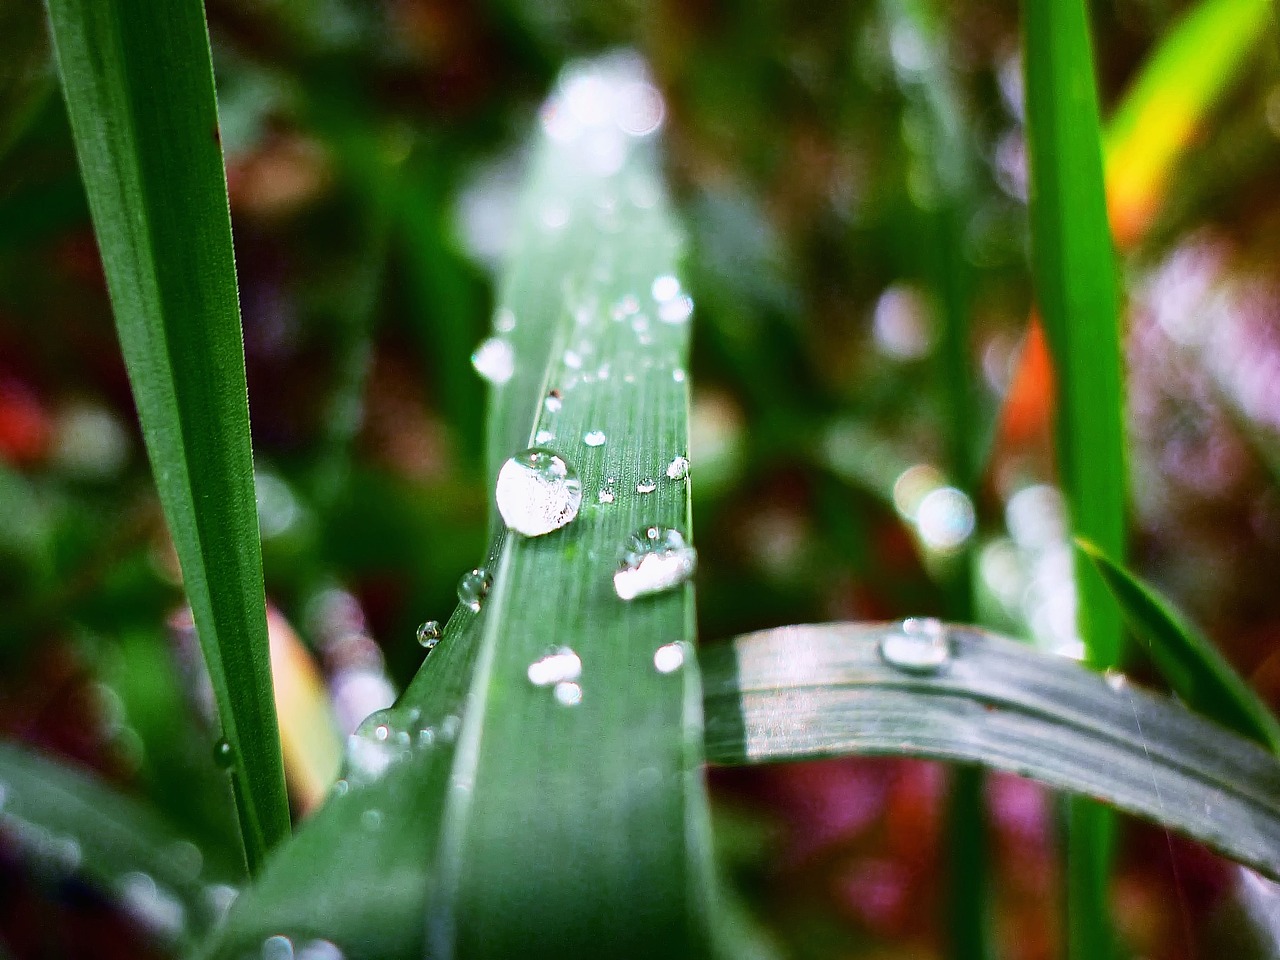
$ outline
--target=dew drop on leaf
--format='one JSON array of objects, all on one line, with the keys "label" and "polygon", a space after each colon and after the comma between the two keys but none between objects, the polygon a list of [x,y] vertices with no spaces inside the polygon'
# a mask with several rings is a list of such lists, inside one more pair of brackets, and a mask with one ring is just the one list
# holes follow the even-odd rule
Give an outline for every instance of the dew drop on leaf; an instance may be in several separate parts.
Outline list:
[{"label": "dew drop on leaf", "polygon": [[492,584],[492,578],[484,568],[477,568],[467,572],[460,578],[457,589],[458,600],[465,606],[475,612],[480,610],[482,603]]},{"label": "dew drop on leaf", "polygon": [[593,447],[598,447],[604,445],[606,441],[606,435],[601,431],[596,430],[586,433],[583,438],[583,442],[588,446]]},{"label": "dew drop on leaf", "polygon": [[534,686],[552,686],[559,683],[576,680],[581,676],[582,668],[581,660],[576,652],[567,647],[561,647],[530,663],[527,669],[527,677]]},{"label": "dew drop on leaf", "polygon": [[420,625],[417,630],[416,637],[419,645],[429,652],[437,645],[442,635],[441,624],[435,620],[429,620]]},{"label": "dew drop on leaf", "polygon": [[678,531],[668,527],[651,526],[630,536],[625,545],[621,563],[614,575],[614,589],[619,599],[629,600],[671,589],[686,581],[695,572],[697,560],[696,550],[688,545]]},{"label": "dew drop on leaf", "polygon": [[235,759],[235,754],[234,749],[228,740],[224,738],[217,741],[214,747],[213,754],[215,762],[222,769],[229,769],[234,765]]},{"label": "dew drop on leaf", "polygon": [[661,674],[669,674],[678,670],[683,666],[685,659],[685,645],[678,641],[663,645],[654,652],[653,661],[655,669]]},{"label": "dew drop on leaf", "polygon": [[530,448],[508,459],[500,470],[496,487],[496,500],[499,512],[509,528],[523,535],[531,537],[544,535],[565,526],[576,518],[582,501],[582,486],[576,471],[563,458],[549,450]]},{"label": "dew drop on leaf", "polygon": [[515,354],[510,342],[500,337],[492,337],[482,342],[472,355],[472,363],[477,372],[487,381],[494,386],[500,386],[510,381],[515,369]]},{"label": "dew drop on leaf", "polygon": [[651,478],[645,478],[636,484],[636,491],[641,494],[645,494],[652,493],[656,488],[656,482]]},{"label": "dew drop on leaf", "polygon": [[951,659],[951,650],[947,627],[940,621],[934,618],[909,618],[889,630],[880,641],[879,650],[882,659],[889,665],[906,672],[925,675],[939,672]]},{"label": "dew drop on leaf", "polygon": [[688,459],[682,456],[677,456],[670,462],[665,471],[668,478],[679,481],[687,478],[689,471],[690,463]]}]

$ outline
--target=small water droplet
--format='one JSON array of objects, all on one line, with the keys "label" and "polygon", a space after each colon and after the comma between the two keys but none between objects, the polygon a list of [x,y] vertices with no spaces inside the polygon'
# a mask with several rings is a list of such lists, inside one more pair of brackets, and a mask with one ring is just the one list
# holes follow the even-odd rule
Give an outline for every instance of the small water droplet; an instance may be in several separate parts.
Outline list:
[{"label": "small water droplet", "polygon": [[566,350],[563,355],[563,361],[566,367],[570,369],[577,370],[581,369],[583,362],[582,355],[573,350]]},{"label": "small water droplet", "polygon": [[530,682],[536,686],[547,686],[578,679],[582,671],[582,663],[577,653],[567,647],[561,647],[531,663],[527,669],[527,676]]},{"label": "small water droplet", "polygon": [[672,528],[650,526],[628,538],[619,569],[614,573],[614,588],[618,597],[627,600],[671,589],[686,581],[695,571],[697,559],[696,549],[687,545],[682,535]]},{"label": "small water droplet", "polygon": [[581,703],[583,694],[579,684],[571,681],[563,681],[554,686],[554,697],[562,706],[575,706]]},{"label": "small water droplet", "polygon": [[953,550],[964,544],[972,534],[975,526],[975,514],[971,499],[962,491],[953,487],[940,487],[927,494],[919,503],[915,517],[917,528],[924,544],[931,549],[941,551]]},{"label": "small water droplet", "polygon": [[499,511],[508,527],[525,536],[540,536],[564,527],[576,518],[582,501],[582,487],[576,471],[560,456],[548,450],[531,448],[508,459],[499,473],[496,488],[496,500]]},{"label": "small water droplet", "polygon": [[678,278],[670,274],[657,276],[651,286],[651,293],[655,301],[662,303],[668,302],[679,295],[681,287]]},{"label": "small water droplet", "polygon": [[217,741],[214,747],[213,754],[214,760],[218,767],[225,770],[230,768],[234,765],[235,759],[235,754],[234,749],[228,740],[224,738]]},{"label": "small water droplet", "polygon": [[449,714],[441,721],[440,728],[440,733],[441,737],[445,742],[449,742],[453,741],[459,731],[461,724],[461,720],[457,715]]},{"label": "small water droplet", "polygon": [[602,431],[594,430],[587,433],[583,436],[583,441],[587,446],[594,447],[603,446],[606,442],[606,436]]},{"label": "small water droplet", "polygon": [[427,727],[419,730],[417,738],[417,746],[420,748],[429,748],[434,745],[436,734],[434,728]]},{"label": "small water droplet", "polygon": [[693,312],[694,306],[692,298],[685,294],[681,294],[659,306],[658,317],[662,322],[669,324],[680,324],[688,321]]},{"label": "small water droplet", "polygon": [[555,434],[551,430],[541,429],[535,435],[535,443],[540,445],[552,442],[555,438]]},{"label": "small water droplet", "polygon": [[298,948],[296,960],[345,960],[345,953],[331,941],[320,939],[307,942]]},{"label": "small water droplet", "polygon": [[1129,681],[1126,675],[1122,672],[1113,668],[1108,668],[1104,673],[1104,681],[1111,690],[1115,692],[1121,692],[1128,688]]},{"label": "small water droplet", "polygon": [[647,494],[653,492],[656,488],[656,482],[651,478],[645,478],[636,484],[636,491],[641,494]]},{"label": "small water droplet", "polygon": [[380,829],[383,820],[383,816],[381,811],[375,808],[371,808],[364,811],[361,815],[361,822],[363,827],[368,830],[372,831]]},{"label": "small water droplet", "polygon": [[683,666],[685,659],[685,645],[678,641],[663,645],[654,652],[653,661],[655,669],[661,674],[669,674],[678,670]]},{"label": "small water droplet", "polygon": [[615,494],[611,489],[603,488],[598,491],[597,499],[600,504],[606,504],[613,503],[615,499]]},{"label": "small water droplet", "polygon": [[477,613],[492,585],[492,578],[484,568],[476,568],[466,573],[460,578],[457,589],[457,593],[460,603]]},{"label": "small water droplet", "polygon": [[277,935],[266,938],[263,942],[261,950],[261,960],[294,960],[295,955],[292,941],[287,936]]},{"label": "small water droplet", "polygon": [[688,459],[682,456],[676,456],[666,468],[666,473],[667,477],[673,480],[682,480],[688,477],[690,463]]},{"label": "small water droplet", "polygon": [[510,342],[500,337],[491,337],[481,343],[472,356],[472,363],[477,372],[487,381],[495,386],[500,386],[510,381],[515,369],[515,354]]},{"label": "small water droplet", "polygon": [[889,631],[880,641],[879,653],[887,664],[910,673],[921,674],[936,673],[949,662],[951,655],[950,642],[946,625],[934,618],[908,618]]},{"label": "small water droplet", "polygon": [[335,796],[344,796],[350,791],[350,784],[348,780],[343,778],[336,781],[333,787],[333,792]]},{"label": "small water droplet", "polygon": [[421,624],[417,629],[416,636],[419,645],[429,652],[437,645],[442,636],[441,625],[437,620],[430,620]]},{"label": "small water droplet", "polygon": [[558,392],[554,391],[546,397],[544,401],[544,406],[547,412],[552,414],[557,413],[562,409],[562,399]]},{"label": "small water droplet", "polygon": [[504,307],[499,309],[496,313],[494,319],[494,326],[496,331],[500,333],[510,333],[515,329],[516,323],[516,316],[512,310]]},{"label": "small water droplet", "polygon": [[681,383],[685,382],[686,374],[684,370],[680,368],[677,368],[672,371],[672,377],[674,382]]}]

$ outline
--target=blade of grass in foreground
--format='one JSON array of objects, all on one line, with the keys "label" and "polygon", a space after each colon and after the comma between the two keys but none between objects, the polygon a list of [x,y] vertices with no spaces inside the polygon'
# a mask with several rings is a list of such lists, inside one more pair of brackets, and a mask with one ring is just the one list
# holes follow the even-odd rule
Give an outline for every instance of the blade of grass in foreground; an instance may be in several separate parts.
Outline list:
[{"label": "blade of grass in foreground", "polygon": [[1280,755],[1280,723],[1210,641],[1164,597],[1087,541],[1077,541],[1078,545],[1094,563],[1118,601],[1132,630],[1147,646],[1155,663],[1170,686],[1188,706]]},{"label": "blade of grass in foreground", "polygon": [[[1091,539],[1116,558],[1125,556],[1125,478],[1122,386],[1114,253],[1106,216],[1098,110],[1087,18],[1083,0],[1028,0],[1023,5],[1025,90],[1030,171],[1030,212],[1035,290],[1054,361],[1057,386],[1058,467],[1068,503],[1072,533]],[[1067,952],[1070,960],[1106,960],[1113,951],[1107,892],[1114,824],[1105,810],[1080,797],[1068,801],[1067,854]],[[1117,663],[1122,637],[1119,610],[1096,571],[1081,556],[1075,566],[1079,629],[1090,665],[1101,668]]]},{"label": "blade of grass in foreground", "polygon": [[[671,462],[686,453],[687,397],[684,370],[690,305],[673,274],[680,242],[658,175],[652,136],[662,116],[661,101],[636,64],[624,57],[570,70],[542,115],[542,136],[495,322],[495,339],[476,359],[494,383],[489,442],[491,478],[506,458],[537,441],[577,467],[585,500],[576,521],[534,540],[499,530],[484,565],[493,579],[487,595],[457,609],[438,645],[396,707],[367,721],[351,744],[345,780],[237,902],[212,954],[231,958],[256,949],[266,936],[325,937],[352,959],[398,956],[595,956],[604,943],[615,956],[700,956],[709,926],[703,901],[711,887],[707,816],[701,782],[700,692],[692,648],[692,591],[688,585],[627,603],[616,597],[612,580],[626,538],[638,529],[666,525],[689,533],[688,483]],[[562,646],[572,649],[559,684],[530,680],[530,665]]]},{"label": "blade of grass in foreground", "polygon": [[243,352],[228,207],[207,32],[200,0],[142,0],[125,4],[78,0],[49,0],[48,6],[62,84],[123,351],[149,455],[215,693],[248,864],[255,870],[270,848],[289,834],[289,818],[271,682]]},{"label": "blade of grass in foreground", "polygon": [[1280,761],[1256,744],[1212,724],[1171,700],[1135,688],[1118,674],[1105,678],[1074,663],[968,627],[948,627],[942,642],[904,632],[900,625],[830,624],[788,627],[750,635],[708,650],[703,658],[708,759],[715,763],[775,762],[844,755],[908,756],[977,763],[1029,777],[1055,788],[1094,797],[1189,836],[1273,878],[1280,877]]},{"label": "blade of grass in foreground", "polygon": [[168,947],[187,948],[219,920],[240,871],[218,859],[213,851],[197,848],[149,809],[83,773],[11,745],[0,743],[0,831],[37,865],[32,874],[56,880],[73,873],[86,878],[117,899],[150,935]]}]

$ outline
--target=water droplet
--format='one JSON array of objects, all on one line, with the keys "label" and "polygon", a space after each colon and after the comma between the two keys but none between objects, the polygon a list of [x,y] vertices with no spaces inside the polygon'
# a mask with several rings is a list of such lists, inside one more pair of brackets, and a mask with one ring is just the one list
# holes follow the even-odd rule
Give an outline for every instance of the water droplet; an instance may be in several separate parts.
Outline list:
[{"label": "water droplet", "polygon": [[918,674],[930,674],[938,672],[950,659],[951,651],[947,628],[941,621],[933,618],[910,618],[901,622],[881,639],[879,649],[881,657],[890,665],[907,672]]},{"label": "water droplet", "polygon": [[535,443],[540,445],[552,442],[555,438],[555,434],[551,430],[541,429],[535,435]]},{"label": "water droplet", "polygon": [[339,947],[330,941],[318,939],[310,941],[302,945],[297,951],[296,960],[345,960],[345,955]]},{"label": "water droplet", "polygon": [[695,549],[687,545],[682,535],[672,528],[652,526],[631,536],[625,545],[621,565],[614,575],[614,589],[619,599],[628,600],[674,588],[688,579],[696,569],[697,555]]},{"label": "water droplet", "polygon": [[582,355],[573,350],[566,350],[563,355],[563,361],[566,367],[570,369],[577,370],[581,369],[583,362]]},{"label": "water droplet", "polygon": [[685,382],[686,374],[684,370],[680,368],[677,368],[672,371],[672,377],[675,382],[680,383]]},{"label": "water droplet", "polygon": [[647,494],[653,492],[656,488],[656,482],[651,478],[644,478],[636,484],[636,491],[641,494]]},{"label": "water droplet", "polygon": [[492,585],[492,578],[484,568],[476,568],[466,573],[460,578],[457,589],[457,594],[460,602],[474,612],[478,612],[484,599]]},{"label": "water droplet", "polygon": [[973,532],[975,524],[975,512],[969,497],[962,491],[954,487],[942,487],[932,491],[921,500],[916,513],[916,523],[922,542],[931,549],[941,551],[953,550],[964,544]]},{"label": "water droplet", "polygon": [[503,338],[492,337],[482,342],[472,355],[472,363],[477,372],[487,381],[495,386],[500,386],[508,382],[514,373],[515,365],[515,355],[511,344]]},{"label": "water droplet", "polygon": [[375,808],[371,808],[364,811],[361,815],[361,822],[363,827],[368,830],[373,831],[380,829],[383,820],[383,816],[381,811]]},{"label": "water droplet", "polygon": [[1122,672],[1113,668],[1108,668],[1103,674],[1105,682],[1110,689],[1115,692],[1122,692],[1128,687],[1129,681],[1126,675]]},{"label": "water droplet", "polygon": [[588,446],[593,447],[599,447],[606,443],[606,434],[596,429],[585,434],[582,441]]},{"label": "water droplet", "polygon": [[457,735],[461,725],[461,720],[457,715],[449,714],[441,721],[440,728],[440,733],[443,740],[450,743]]},{"label": "water droplet", "polygon": [[583,694],[579,684],[571,681],[564,681],[554,685],[554,697],[562,706],[575,706],[581,703]]},{"label": "water droplet", "polygon": [[115,893],[124,911],[146,929],[164,940],[174,941],[181,937],[186,928],[186,910],[182,903],[167,889],[158,885],[152,876],[146,873],[134,871],[122,875],[115,884]]},{"label": "water droplet", "polygon": [[677,671],[683,666],[685,659],[685,644],[678,641],[663,645],[654,652],[653,661],[655,669],[660,673],[667,674]]},{"label": "water droplet", "polygon": [[530,682],[536,686],[547,686],[578,679],[582,671],[582,665],[579,656],[571,648],[561,647],[531,663],[527,669],[527,676]]},{"label": "water droplet", "polygon": [[601,488],[598,493],[597,497],[599,504],[606,504],[613,503],[615,499],[615,494],[611,489],[605,488]]},{"label": "water droplet", "polygon": [[645,136],[654,132],[662,125],[665,114],[665,106],[661,94],[652,84],[642,81],[636,81],[628,84],[619,91],[616,123],[624,132],[637,137]]},{"label": "water droplet", "polygon": [[668,478],[679,481],[687,478],[689,471],[690,463],[688,459],[682,456],[676,456],[666,468],[666,474]]},{"label": "water droplet", "polygon": [[230,768],[234,765],[235,759],[235,754],[234,749],[228,740],[224,738],[217,741],[214,746],[213,753],[214,760],[218,767],[225,770]]},{"label": "water droplet", "polygon": [[333,792],[335,796],[344,796],[350,791],[350,783],[347,779],[343,778],[336,781],[333,787]]},{"label": "water droplet", "polygon": [[678,278],[673,275],[668,274],[659,276],[652,282],[651,293],[655,301],[662,303],[672,300],[679,295],[681,287]]},{"label": "water droplet", "polygon": [[429,652],[437,645],[442,636],[441,625],[437,620],[429,620],[420,625],[417,630],[416,637],[419,644]]},{"label": "water droplet", "polygon": [[277,935],[266,938],[263,942],[261,952],[261,960],[294,960],[295,956],[292,942],[287,936]]},{"label": "water droplet", "polygon": [[499,511],[508,527],[525,536],[540,536],[561,528],[576,519],[582,501],[582,487],[576,471],[562,458],[551,451],[532,448],[508,459],[499,473],[496,488],[496,500]]},{"label": "water droplet", "polygon": [[544,399],[544,406],[547,412],[552,414],[557,413],[562,409],[562,399],[558,391],[553,391]]},{"label": "water droplet", "polygon": [[694,306],[693,299],[686,294],[682,294],[660,305],[658,312],[658,319],[668,324],[679,324],[688,321],[693,312]]},{"label": "water droplet", "polygon": [[499,309],[496,313],[494,319],[494,326],[496,331],[500,333],[509,333],[513,331],[516,325],[516,316],[512,310],[504,307]]}]

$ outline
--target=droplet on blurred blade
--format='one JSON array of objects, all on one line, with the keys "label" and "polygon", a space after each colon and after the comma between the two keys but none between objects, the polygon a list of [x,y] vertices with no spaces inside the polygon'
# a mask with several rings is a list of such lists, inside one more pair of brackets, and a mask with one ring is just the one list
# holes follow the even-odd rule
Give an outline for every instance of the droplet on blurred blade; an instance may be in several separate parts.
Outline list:
[{"label": "droplet on blurred blade", "polygon": [[939,551],[954,550],[966,542],[973,532],[975,524],[975,515],[972,503],[965,493],[954,487],[942,487],[931,492],[920,502],[916,515],[916,523],[921,539],[928,548]]},{"label": "droplet on blurred blade", "polygon": [[466,573],[460,578],[457,590],[457,594],[460,602],[475,612],[480,611],[482,603],[492,584],[492,578],[484,568],[476,568]]},{"label": "droplet on blurred blade", "polygon": [[472,355],[472,363],[477,372],[487,381],[495,386],[500,386],[508,382],[514,373],[515,365],[514,351],[509,341],[499,337],[491,337],[482,342]]},{"label": "droplet on blurred blade", "polygon": [[437,645],[442,635],[440,623],[434,619],[425,622],[418,627],[416,635],[419,645],[429,652]]},{"label": "droplet on blurred blade", "polygon": [[500,470],[496,487],[496,500],[499,511],[508,527],[525,536],[540,536],[564,527],[576,518],[582,501],[582,487],[576,471],[559,455],[545,449],[531,448],[508,459]]},{"label": "droplet on blurred blade", "polygon": [[697,558],[696,549],[687,545],[679,531],[667,527],[651,526],[627,538],[620,568],[614,573],[614,588],[618,597],[626,601],[674,588],[689,579],[696,569]]},{"label": "droplet on blurred blade", "polygon": [[685,645],[678,641],[663,645],[656,650],[653,657],[654,668],[660,673],[667,674],[675,672],[683,666],[685,659]]},{"label": "droplet on blurred blade", "polygon": [[531,663],[527,669],[527,676],[530,682],[536,686],[551,686],[562,682],[576,680],[582,675],[582,664],[578,654],[568,647],[561,647]]},{"label": "droplet on blurred blade", "polygon": [[690,464],[688,459],[682,456],[676,456],[666,468],[666,473],[667,477],[673,480],[682,480],[688,477]]},{"label": "droplet on blurred blade", "polygon": [[607,439],[605,433],[596,429],[585,434],[582,441],[588,446],[593,447],[598,447],[604,445]]},{"label": "droplet on blurred blade", "polygon": [[934,674],[943,668],[952,657],[947,627],[939,620],[932,618],[910,618],[891,628],[880,641],[879,650],[882,659],[891,666],[909,673],[922,674]]}]

